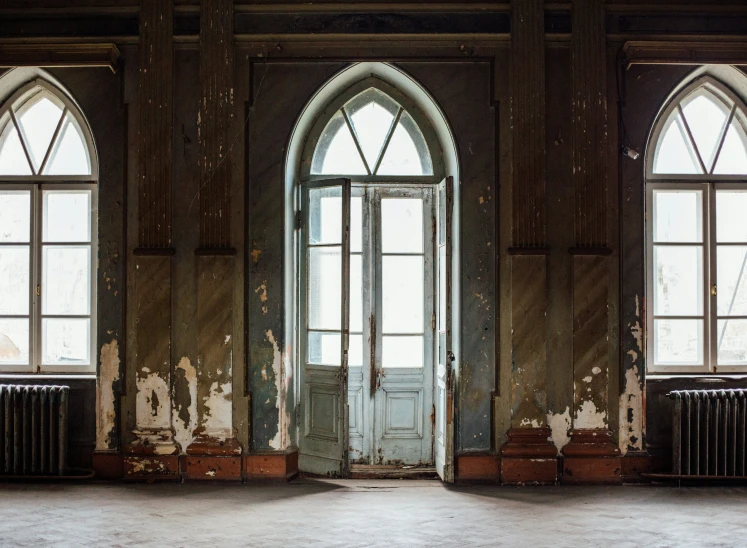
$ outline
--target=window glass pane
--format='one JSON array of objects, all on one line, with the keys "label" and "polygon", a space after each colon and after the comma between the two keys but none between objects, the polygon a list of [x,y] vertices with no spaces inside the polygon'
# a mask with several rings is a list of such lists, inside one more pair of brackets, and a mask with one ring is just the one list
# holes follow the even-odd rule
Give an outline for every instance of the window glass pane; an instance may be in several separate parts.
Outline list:
[{"label": "window glass pane", "polygon": [[63,112],[61,108],[50,100],[45,94],[40,94],[30,100],[17,111],[17,119],[22,129],[28,149],[37,172],[38,172],[49,148],[55,131]]},{"label": "window glass pane", "polygon": [[702,190],[653,190],[654,209],[653,213],[654,235],[654,242],[677,242],[686,243],[702,242],[703,222],[702,194]]},{"label": "window glass pane", "polygon": [[310,244],[342,244],[342,208],[341,187],[309,189],[309,224],[308,231]]},{"label": "window glass pane", "polygon": [[73,118],[68,113],[57,140],[53,146],[50,157],[44,171],[45,175],[88,175],[92,173],[86,145],[79,127]]},{"label": "window glass pane", "polygon": [[341,294],[342,290],[341,281],[341,248],[312,248],[308,249],[309,262],[308,297],[308,328],[313,329],[320,329],[341,330]]},{"label": "window glass pane", "polygon": [[43,314],[56,315],[85,315],[90,314],[90,288],[91,280],[90,273],[91,259],[89,246],[44,246],[42,270],[43,274],[42,291],[42,308]]},{"label": "window glass pane", "polygon": [[42,359],[44,365],[88,365],[90,361],[90,319],[60,319],[44,318],[42,322]]},{"label": "window glass pane", "polygon": [[340,333],[315,332],[311,331],[308,334],[308,363],[320,365],[341,365],[341,342]]},{"label": "window glass pane", "polygon": [[718,190],[716,193],[716,219],[717,229],[716,234],[718,242],[728,242],[747,243],[747,191],[727,190]]},{"label": "window glass pane", "polygon": [[665,124],[655,154],[653,172],[659,174],[694,174],[703,173],[688,143],[686,135],[677,110],[674,110]]},{"label": "window glass pane", "polygon": [[409,367],[418,368],[423,367],[424,344],[422,336],[382,336],[382,366],[395,368],[398,367]]},{"label": "window glass pane", "polygon": [[735,120],[731,124],[726,134],[725,139],[718,157],[714,171],[715,174],[743,175],[747,174],[747,136],[743,127],[739,122]]},{"label": "window glass pane", "polygon": [[362,255],[352,255],[350,258],[350,332],[362,332],[363,328],[363,306],[362,283]]},{"label": "window glass pane", "polygon": [[351,217],[350,238],[351,252],[362,252],[362,205],[363,201],[362,197],[351,197]]},{"label": "window glass pane", "polygon": [[718,345],[718,365],[743,365],[747,364],[747,320],[740,320],[730,319],[728,320],[718,320],[718,333],[717,337]]},{"label": "window glass pane", "polygon": [[27,318],[15,319],[4,319],[0,318],[0,364],[5,364],[28,365],[29,361],[29,321]]},{"label": "window glass pane", "polygon": [[341,112],[337,112],[331,119],[320,136],[314,155],[311,172],[313,174],[328,174],[365,175],[367,172],[349,129]]},{"label": "window glass pane", "polygon": [[433,175],[433,166],[429,151],[425,140],[419,128],[410,115],[404,112],[393,133],[389,144],[385,152],[377,174],[382,175]]},{"label": "window glass pane", "polygon": [[359,367],[363,365],[363,335],[350,335],[349,340],[348,363],[350,367]]},{"label": "window glass pane", "polygon": [[18,133],[9,115],[0,118],[0,175],[33,175],[26,156]]},{"label": "window glass pane", "polygon": [[375,95],[368,95],[369,101],[353,109],[346,108],[357,138],[368,164],[371,169],[375,166],[395,116],[377,102]]},{"label": "window glass pane", "polygon": [[423,209],[422,200],[418,198],[383,198],[381,202],[382,253],[423,253]]},{"label": "window glass pane", "polygon": [[422,333],[424,326],[424,269],[422,256],[382,256],[382,285],[383,293],[382,297],[383,317],[382,333]]},{"label": "window glass pane", "polygon": [[43,238],[45,242],[89,242],[91,238],[91,191],[43,191]]},{"label": "window glass pane", "polygon": [[703,320],[682,320],[654,319],[654,363],[661,365],[703,365]]},{"label": "window glass pane", "polygon": [[717,290],[718,316],[747,315],[747,246],[718,246],[717,257]]},{"label": "window glass pane", "polygon": [[701,315],[703,311],[703,267],[702,246],[668,246],[656,245],[654,249],[654,280],[655,292],[654,315]]},{"label": "window glass pane", "polygon": [[0,191],[0,242],[30,242],[30,192],[26,191]]},{"label": "window glass pane", "polygon": [[29,315],[30,285],[30,259],[28,246],[0,246],[0,315]]},{"label": "window glass pane", "polygon": [[701,90],[683,102],[683,112],[701,157],[706,166],[710,170],[720,138],[730,110],[725,104],[708,91]]}]

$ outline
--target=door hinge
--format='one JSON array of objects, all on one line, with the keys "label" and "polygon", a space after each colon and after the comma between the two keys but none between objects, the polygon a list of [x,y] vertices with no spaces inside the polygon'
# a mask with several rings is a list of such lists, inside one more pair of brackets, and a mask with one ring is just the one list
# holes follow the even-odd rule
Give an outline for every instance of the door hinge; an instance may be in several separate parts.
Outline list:
[{"label": "door hinge", "polygon": [[36,288],[36,296],[40,297],[40,285],[37,285]]},{"label": "door hinge", "polygon": [[432,232],[433,242],[436,242],[437,232],[437,221],[435,216],[432,216]]},{"label": "door hinge", "polygon": [[303,219],[301,210],[297,210],[295,216],[295,229],[299,231],[302,227]]},{"label": "door hinge", "polygon": [[431,320],[432,326],[432,330],[436,331],[436,315],[435,310],[433,313],[432,311],[432,316]]}]

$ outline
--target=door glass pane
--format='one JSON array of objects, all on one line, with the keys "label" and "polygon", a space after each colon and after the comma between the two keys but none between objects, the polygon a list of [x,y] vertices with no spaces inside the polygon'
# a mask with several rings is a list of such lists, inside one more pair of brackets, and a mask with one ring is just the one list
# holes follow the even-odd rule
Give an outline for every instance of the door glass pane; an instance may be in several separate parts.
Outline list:
[{"label": "door glass pane", "polygon": [[728,242],[747,243],[747,192],[735,190],[718,190],[716,193],[716,219],[717,229],[716,234],[718,242],[724,243]]},{"label": "door glass pane", "polygon": [[342,200],[340,187],[311,189],[308,191],[309,197],[309,225],[308,229],[310,245],[337,244],[342,244]]},{"label": "door glass pane", "polygon": [[0,242],[4,243],[15,242],[21,242],[25,243],[30,241],[30,192],[26,191],[0,191]]},{"label": "door glass pane", "polygon": [[668,246],[656,245],[654,249],[654,278],[655,292],[654,315],[701,315],[703,311],[703,270],[702,246]]},{"label": "door glass pane", "polygon": [[43,364],[50,365],[88,365],[90,361],[90,319],[55,319],[49,318],[42,320],[42,354]]},{"label": "door glass pane", "polygon": [[654,360],[656,364],[667,365],[703,365],[703,319],[684,320],[654,319],[654,328],[655,343],[654,350]]},{"label": "door glass pane", "polygon": [[718,316],[747,315],[747,246],[718,246],[717,257],[717,288]]},{"label": "door glass pane", "polygon": [[702,242],[703,219],[702,206],[702,190],[681,190],[671,191],[653,190],[654,209],[653,213],[654,233],[654,242],[667,242],[690,243]]},{"label": "door glass pane", "polygon": [[731,320],[718,320],[718,333],[717,337],[718,351],[718,365],[742,365],[747,364],[747,320]]},{"label": "door glass pane", "polygon": [[421,253],[423,249],[423,209],[422,200],[418,198],[383,198],[381,202],[382,253]]},{"label": "door glass pane", "polygon": [[308,363],[322,365],[341,365],[341,342],[340,333],[316,332],[310,331],[308,334]]},{"label": "door glass pane", "polygon": [[29,315],[30,288],[30,259],[28,246],[0,246],[0,315]]},{"label": "door glass pane", "polygon": [[91,238],[91,191],[43,191],[43,241],[48,242],[89,242]]},{"label": "door glass pane", "polygon": [[362,209],[363,201],[362,197],[351,197],[351,216],[350,239],[351,252],[362,252]]},{"label": "door glass pane", "polygon": [[43,314],[56,315],[86,315],[90,313],[90,271],[91,259],[89,246],[43,246],[43,261],[42,304]]},{"label": "door glass pane", "polygon": [[341,330],[341,296],[342,292],[341,277],[341,249],[337,247],[323,247],[319,248],[309,247],[308,252],[309,261],[308,298],[308,325],[310,329],[318,329]]},{"label": "door glass pane", "polygon": [[27,318],[13,319],[5,318],[7,319],[0,319],[0,364],[8,364],[27,365],[29,362],[29,321]]},{"label": "door glass pane", "polygon": [[350,335],[349,339],[348,358],[348,364],[352,367],[359,367],[363,365],[363,335]]},{"label": "door glass pane", "polygon": [[382,256],[382,285],[383,293],[382,297],[383,317],[382,333],[422,333],[424,325],[424,269],[422,256]]},{"label": "door glass pane", "polygon": [[424,343],[423,336],[382,336],[382,366],[394,368],[401,367],[409,367],[418,368],[423,366]]},{"label": "door glass pane", "polygon": [[362,282],[362,255],[351,255],[350,261],[350,332],[362,332],[363,328],[363,305]]}]

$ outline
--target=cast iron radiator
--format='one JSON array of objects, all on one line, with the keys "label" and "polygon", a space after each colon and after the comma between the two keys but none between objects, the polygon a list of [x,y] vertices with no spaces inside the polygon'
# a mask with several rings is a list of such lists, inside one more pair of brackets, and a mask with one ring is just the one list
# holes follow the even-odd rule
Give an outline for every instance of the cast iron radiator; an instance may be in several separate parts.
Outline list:
[{"label": "cast iron radiator", "polygon": [[667,395],[674,400],[673,423],[673,475],[709,477],[745,477],[747,473],[747,454],[746,450],[747,436],[747,390],[735,389],[731,390],[700,390],[672,391]]},{"label": "cast iron radiator", "polygon": [[67,464],[68,418],[68,386],[17,385],[0,385],[0,475],[65,475]]}]

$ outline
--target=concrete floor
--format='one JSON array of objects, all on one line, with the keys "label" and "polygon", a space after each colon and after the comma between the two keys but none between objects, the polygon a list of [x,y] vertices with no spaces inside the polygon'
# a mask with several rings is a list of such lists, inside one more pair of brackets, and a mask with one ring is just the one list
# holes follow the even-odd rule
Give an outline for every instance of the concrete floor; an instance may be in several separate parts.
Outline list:
[{"label": "concrete floor", "polygon": [[747,487],[687,487],[659,486],[518,488],[489,486],[447,487],[436,481],[370,480],[327,481],[299,480],[281,485],[196,483],[147,485],[141,484],[0,484],[0,546],[160,546],[326,546],[401,546],[622,547],[747,547]]}]

